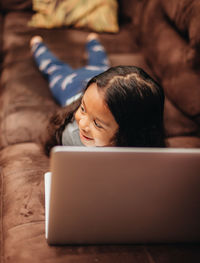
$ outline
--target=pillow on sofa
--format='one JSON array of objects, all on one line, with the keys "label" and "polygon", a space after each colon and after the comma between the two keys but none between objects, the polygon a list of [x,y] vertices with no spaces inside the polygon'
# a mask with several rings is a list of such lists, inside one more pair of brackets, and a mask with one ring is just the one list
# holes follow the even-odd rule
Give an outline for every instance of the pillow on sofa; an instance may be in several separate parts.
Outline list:
[{"label": "pillow on sofa", "polygon": [[97,32],[118,32],[117,13],[118,6],[116,0],[59,0],[33,0],[33,10],[37,11],[32,17],[32,19],[29,23],[30,26],[46,28],[53,28],[63,26],[73,26],[77,28],[88,28]]}]

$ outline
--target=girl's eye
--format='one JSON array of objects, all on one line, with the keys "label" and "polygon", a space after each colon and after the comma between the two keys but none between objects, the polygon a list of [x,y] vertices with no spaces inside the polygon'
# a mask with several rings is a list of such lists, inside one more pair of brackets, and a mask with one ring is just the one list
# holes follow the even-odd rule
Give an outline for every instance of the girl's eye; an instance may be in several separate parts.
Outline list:
[{"label": "girl's eye", "polygon": [[101,125],[96,122],[96,120],[94,120],[94,122],[95,126],[99,128],[103,128]]},{"label": "girl's eye", "polygon": [[82,112],[85,112],[85,110],[82,104],[80,107],[80,108]]}]

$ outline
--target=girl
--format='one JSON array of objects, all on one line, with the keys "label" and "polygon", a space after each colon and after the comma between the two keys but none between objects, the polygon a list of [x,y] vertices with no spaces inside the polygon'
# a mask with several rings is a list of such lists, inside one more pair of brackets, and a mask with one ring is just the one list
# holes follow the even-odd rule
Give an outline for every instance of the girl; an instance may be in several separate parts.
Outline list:
[{"label": "girl", "polygon": [[52,117],[48,126],[48,133],[44,140],[45,150],[48,155],[53,146],[57,145],[92,146],[112,146],[145,147],[164,147],[163,119],[164,95],[162,88],[146,73],[140,68],[133,66],[117,66],[107,70],[90,79],[85,89],[82,97],[60,111]]}]

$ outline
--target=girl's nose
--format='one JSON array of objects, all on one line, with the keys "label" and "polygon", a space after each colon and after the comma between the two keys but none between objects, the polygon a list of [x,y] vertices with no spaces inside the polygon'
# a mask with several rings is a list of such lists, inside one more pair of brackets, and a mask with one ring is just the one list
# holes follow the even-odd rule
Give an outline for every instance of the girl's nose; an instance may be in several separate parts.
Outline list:
[{"label": "girl's nose", "polygon": [[82,130],[86,132],[90,131],[89,130],[89,121],[87,117],[86,116],[82,118],[81,118],[79,122],[79,125]]}]

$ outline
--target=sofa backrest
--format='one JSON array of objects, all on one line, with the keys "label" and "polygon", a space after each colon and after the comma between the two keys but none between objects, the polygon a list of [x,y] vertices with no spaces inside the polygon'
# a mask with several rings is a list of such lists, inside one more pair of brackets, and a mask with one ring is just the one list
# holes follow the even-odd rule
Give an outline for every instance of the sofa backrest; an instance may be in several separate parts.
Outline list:
[{"label": "sofa backrest", "polygon": [[0,11],[5,12],[12,11],[27,10],[31,10],[32,8],[32,0],[1,0],[0,5]]}]

